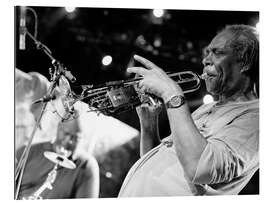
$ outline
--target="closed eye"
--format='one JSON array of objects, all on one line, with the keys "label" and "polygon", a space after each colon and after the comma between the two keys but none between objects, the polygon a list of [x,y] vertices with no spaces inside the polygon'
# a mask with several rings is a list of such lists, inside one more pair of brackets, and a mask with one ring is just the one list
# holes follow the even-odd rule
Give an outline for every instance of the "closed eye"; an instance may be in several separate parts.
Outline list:
[{"label": "closed eye", "polygon": [[219,55],[224,55],[226,53],[225,50],[226,49],[214,48],[207,48],[203,51],[203,55],[204,59],[206,57],[211,53],[213,53],[213,54],[218,56]]},{"label": "closed eye", "polygon": [[226,51],[225,49],[213,48],[212,51],[215,55],[223,55],[227,52]]}]

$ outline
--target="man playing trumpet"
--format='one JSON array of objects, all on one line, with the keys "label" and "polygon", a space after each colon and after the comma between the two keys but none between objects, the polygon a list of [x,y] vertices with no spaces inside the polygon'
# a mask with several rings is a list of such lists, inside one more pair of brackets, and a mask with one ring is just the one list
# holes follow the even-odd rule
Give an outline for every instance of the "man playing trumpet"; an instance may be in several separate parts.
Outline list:
[{"label": "man playing trumpet", "polygon": [[182,90],[163,70],[145,58],[138,56],[133,57],[145,67],[131,67],[127,71],[131,73],[135,73],[143,77],[139,84],[140,91],[153,94],[161,98],[165,104],[171,131],[171,135],[163,140],[159,140],[157,123],[159,108],[144,105],[137,108],[141,127],[141,157],[130,170],[120,190],[119,197],[162,196],[203,195],[229,195],[238,194],[248,182],[259,167],[258,151],[259,129],[259,101],[258,96],[259,52],[259,42],[254,28],[244,25],[229,25],[219,33],[208,46],[203,60],[204,70],[204,75],[207,91],[216,96],[217,100],[213,103],[202,105],[191,116]]}]

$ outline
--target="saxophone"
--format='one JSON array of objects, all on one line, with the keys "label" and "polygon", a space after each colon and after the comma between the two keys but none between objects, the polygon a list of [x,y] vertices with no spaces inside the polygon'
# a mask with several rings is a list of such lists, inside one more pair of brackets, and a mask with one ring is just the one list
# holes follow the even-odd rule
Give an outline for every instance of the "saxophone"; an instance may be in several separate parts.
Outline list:
[{"label": "saxophone", "polygon": [[56,164],[53,169],[49,172],[47,177],[43,184],[38,188],[36,192],[35,192],[31,195],[27,197],[24,197],[21,199],[26,200],[36,200],[43,199],[41,195],[46,189],[52,190],[53,188],[52,184],[54,183],[55,179],[56,179],[57,173],[58,164]]}]

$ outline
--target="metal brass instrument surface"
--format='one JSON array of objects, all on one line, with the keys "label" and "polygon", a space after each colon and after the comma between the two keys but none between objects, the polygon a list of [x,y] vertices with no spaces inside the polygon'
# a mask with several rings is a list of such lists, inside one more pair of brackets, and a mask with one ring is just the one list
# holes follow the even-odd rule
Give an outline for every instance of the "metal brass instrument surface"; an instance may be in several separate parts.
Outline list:
[{"label": "metal brass instrument surface", "polygon": [[[157,105],[162,103],[161,99],[153,95],[146,93],[141,92],[136,88],[139,81],[143,79],[139,77],[133,79],[108,82],[104,84],[96,86],[90,85],[82,85],[83,90],[79,100],[82,100],[88,104],[90,109],[91,110],[100,112],[106,115],[113,115],[117,114],[133,109],[143,103],[148,103],[151,105]],[[169,74],[167,75],[170,77],[182,87],[184,94],[194,92],[200,88],[201,81],[201,77],[195,73],[191,71],[185,71],[181,72]]]},{"label": "metal brass instrument surface", "polygon": [[49,172],[47,177],[44,183],[39,187],[37,191],[36,191],[31,195],[27,197],[24,197],[21,199],[26,200],[40,200],[44,198],[40,195],[47,189],[51,190],[53,189],[53,185],[52,185],[55,181],[57,175],[57,171],[58,165],[56,164],[53,169]]}]

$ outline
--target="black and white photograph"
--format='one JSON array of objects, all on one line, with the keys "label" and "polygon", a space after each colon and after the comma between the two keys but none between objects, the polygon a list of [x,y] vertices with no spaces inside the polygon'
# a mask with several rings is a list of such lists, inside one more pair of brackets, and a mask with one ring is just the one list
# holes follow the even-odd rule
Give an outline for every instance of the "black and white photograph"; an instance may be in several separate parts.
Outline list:
[{"label": "black and white photograph", "polygon": [[259,144],[261,133],[261,107],[260,102],[261,76],[260,49],[261,11],[255,7],[251,9],[240,9],[184,8],[149,7],[93,6],[42,5],[25,3],[13,5],[13,15],[14,65],[13,69],[14,81],[14,126],[13,162],[14,166],[14,194],[12,200],[75,199],[174,197],[197,196],[260,196],[261,192],[260,154],[261,148]]}]

